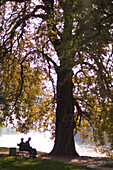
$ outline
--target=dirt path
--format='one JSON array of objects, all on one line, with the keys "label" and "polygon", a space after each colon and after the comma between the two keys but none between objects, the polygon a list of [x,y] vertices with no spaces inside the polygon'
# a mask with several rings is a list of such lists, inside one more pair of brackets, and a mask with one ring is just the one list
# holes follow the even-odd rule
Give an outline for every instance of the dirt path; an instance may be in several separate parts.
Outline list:
[{"label": "dirt path", "polygon": [[103,167],[104,164],[109,163],[113,163],[113,159],[100,157],[87,157],[87,156],[75,158],[71,157],[66,157],[54,156],[50,157],[52,156],[45,156],[47,155],[43,156],[42,155],[41,159],[48,159],[57,161],[70,163],[73,164],[83,165],[88,167],[95,168],[102,170],[113,170],[113,168],[111,168]]}]

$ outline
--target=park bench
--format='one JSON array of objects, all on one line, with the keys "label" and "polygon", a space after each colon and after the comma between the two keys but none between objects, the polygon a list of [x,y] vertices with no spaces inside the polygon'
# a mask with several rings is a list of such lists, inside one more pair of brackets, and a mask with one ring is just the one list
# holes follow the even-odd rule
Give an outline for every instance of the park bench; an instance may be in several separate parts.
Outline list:
[{"label": "park bench", "polygon": [[22,155],[24,157],[30,157],[30,155],[31,157],[30,152],[28,147],[25,143],[20,146],[19,147],[19,152],[18,150],[17,155]]},{"label": "park bench", "polygon": [[19,152],[16,153],[17,156],[17,154],[20,155],[21,154],[23,156],[36,158],[37,153],[35,148],[32,148],[29,143],[30,139],[31,140],[30,136],[28,139],[29,140],[24,143],[23,140],[25,139],[21,138],[21,142],[18,144],[17,144],[19,147]]},{"label": "park bench", "polygon": [[18,149],[14,147],[9,148],[9,155],[12,156],[22,155],[24,157],[30,157],[30,155],[29,150],[25,147],[27,146],[22,146],[22,147]]}]

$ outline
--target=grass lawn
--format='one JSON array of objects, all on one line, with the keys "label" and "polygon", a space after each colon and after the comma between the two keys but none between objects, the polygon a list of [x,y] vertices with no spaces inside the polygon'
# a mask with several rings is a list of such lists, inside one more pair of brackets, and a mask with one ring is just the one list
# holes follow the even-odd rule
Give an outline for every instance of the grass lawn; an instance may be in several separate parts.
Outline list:
[{"label": "grass lawn", "polygon": [[113,168],[113,163],[107,163],[109,164],[105,164],[104,167],[106,167]]},{"label": "grass lawn", "polygon": [[8,151],[9,153],[9,148],[4,147],[0,147],[0,152],[7,152]]},{"label": "grass lawn", "polygon": [[5,155],[3,154],[1,154],[0,157],[0,170],[93,170],[95,169],[84,167],[86,166],[81,166],[65,163],[49,160],[44,160],[32,158],[25,158],[17,156],[17,157]]}]

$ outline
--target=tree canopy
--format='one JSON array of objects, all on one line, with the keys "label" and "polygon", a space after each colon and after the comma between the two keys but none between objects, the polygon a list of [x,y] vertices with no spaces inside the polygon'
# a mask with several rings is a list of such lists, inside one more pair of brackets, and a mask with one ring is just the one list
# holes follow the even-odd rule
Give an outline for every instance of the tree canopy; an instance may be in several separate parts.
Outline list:
[{"label": "tree canopy", "polygon": [[[16,122],[17,129],[21,131],[27,131],[34,128],[55,131],[55,151],[57,150],[58,134],[62,135],[67,128],[64,140],[70,139],[73,135],[72,133],[79,131],[83,140],[87,138],[91,141],[95,141],[97,146],[105,145],[106,141],[110,143],[109,151],[113,149],[113,46],[113,2],[110,0],[41,0],[33,1],[35,0],[14,0],[4,1],[0,0],[0,34],[1,38],[0,43],[0,105],[1,108],[0,113],[1,126],[8,123],[12,123]],[[51,84],[53,92],[47,88],[47,82],[51,80]],[[67,151],[66,150],[64,154],[72,154]],[[68,133],[72,130],[71,136]],[[66,148],[70,148],[71,143]]]}]

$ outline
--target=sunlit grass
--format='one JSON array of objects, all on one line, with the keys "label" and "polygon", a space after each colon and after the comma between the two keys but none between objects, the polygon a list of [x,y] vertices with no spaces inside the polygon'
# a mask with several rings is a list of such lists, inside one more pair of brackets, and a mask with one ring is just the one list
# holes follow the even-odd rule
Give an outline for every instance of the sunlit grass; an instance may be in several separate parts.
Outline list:
[{"label": "sunlit grass", "polygon": [[0,152],[5,152],[9,151],[9,148],[5,147],[0,147]]},{"label": "sunlit grass", "polygon": [[3,155],[4,154],[0,155],[0,170],[92,170],[92,168],[88,168],[84,166],[80,166],[66,163],[49,160],[45,160],[32,158],[19,157],[18,155],[18,157]]}]

